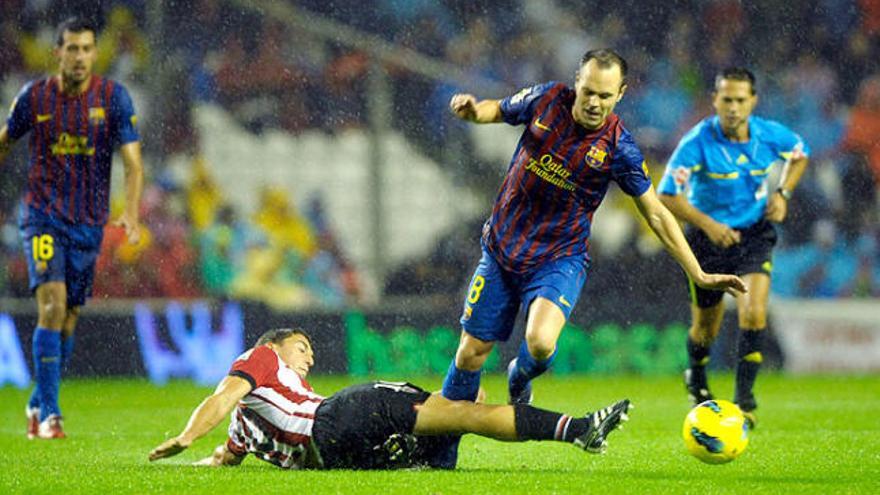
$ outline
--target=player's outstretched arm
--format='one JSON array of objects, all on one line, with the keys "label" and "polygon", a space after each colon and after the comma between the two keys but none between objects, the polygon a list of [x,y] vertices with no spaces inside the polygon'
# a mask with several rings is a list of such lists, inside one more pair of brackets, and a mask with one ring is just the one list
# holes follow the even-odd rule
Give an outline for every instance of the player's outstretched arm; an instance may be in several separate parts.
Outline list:
[{"label": "player's outstretched arm", "polygon": [[502,121],[501,106],[499,100],[486,99],[478,101],[474,95],[468,94],[455,94],[450,101],[450,111],[462,120],[478,123],[496,123]]},{"label": "player's outstretched arm", "polygon": [[207,466],[211,467],[232,466],[240,465],[245,456],[238,456],[232,453],[228,448],[226,444],[222,444],[215,448],[211,456],[209,456],[193,463],[192,466]]},{"label": "player's outstretched arm", "polygon": [[734,275],[722,274],[707,274],[703,271],[686,240],[679,225],[670,211],[661,203],[652,186],[645,193],[634,199],[640,213],[647,221],[650,227],[661,241],[666,249],[682,267],[690,279],[697,285],[706,289],[723,290],[736,296],[747,292],[746,286],[742,279]]},{"label": "player's outstretched arm", "polygon": [[207,434],[223,420],[243,397],[251,391],[251,384],[245,379],[235,376],[227,376],[222,380],[213,394],[205,399],[193,412],[184,430],[177,436],[167,440],[152,450],[149,455],[149,460],[152,461],[173,456],[181,452],[187,448],[196,440]]},{"label": "player's outstretched arm", "polygon": [[125,187],[126,203],[125,210],[114,224],[125,229],[126,236],[130,244],[137,244],[140,239],[139,212],[140,202],[143,186],[143,166],[141,150],[141,145],[137,140],[121,146],[120,151],[123,161],[125,176]]}]

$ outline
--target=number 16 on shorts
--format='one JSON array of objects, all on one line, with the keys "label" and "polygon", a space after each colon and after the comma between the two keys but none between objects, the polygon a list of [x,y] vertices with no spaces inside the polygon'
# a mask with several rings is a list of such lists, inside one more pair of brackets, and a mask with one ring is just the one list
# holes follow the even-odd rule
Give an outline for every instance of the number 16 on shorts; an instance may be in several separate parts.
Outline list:
[{"label": "number 16 on shorts", "polygon": [[53,235],[47,234],[38,234],[31,237],[31,254],[33,267],[37,274],[44,274],[48,269],[48,263],[55,257],[55,248]]},{"label": "number 16 on shorts", "polygon": [[32,238],[32,256],[35,262],[46,262],[52,259],[54,255],[54,240],[52,236],[48,234],[43,234],[41,235],[34,235]]}]

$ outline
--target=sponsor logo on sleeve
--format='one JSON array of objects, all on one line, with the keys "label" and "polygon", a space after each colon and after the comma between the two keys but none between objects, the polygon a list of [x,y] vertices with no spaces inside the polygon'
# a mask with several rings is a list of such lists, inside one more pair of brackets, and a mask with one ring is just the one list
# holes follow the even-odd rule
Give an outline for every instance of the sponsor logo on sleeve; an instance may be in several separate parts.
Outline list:
[{"label": "sponsor logo on sleeve", "polygon": [[676,168],[673,172],[672,176],[675,183],[679,187],[683,186],[688,182],[691,175],[691,170],[686,167],[682,166]]}]

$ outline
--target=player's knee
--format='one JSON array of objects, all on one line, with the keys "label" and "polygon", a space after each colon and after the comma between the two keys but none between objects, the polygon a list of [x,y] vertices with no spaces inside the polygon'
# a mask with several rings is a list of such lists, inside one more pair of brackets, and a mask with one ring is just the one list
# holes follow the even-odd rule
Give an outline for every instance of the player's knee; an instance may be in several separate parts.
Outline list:
[{"label": "player's knee", "polygon": [[552,355],[556,347],[556,343],[554,339],[534,336],[527,336],[527,344],[529,352],[536,360],[546,360]]},{"label": "player's knee", "polygon": [[746,308],[740,313],[739,320],[739,324],[741,328],[752,329],[762,329],[766,327],[766,311],[764,307],[760,306],[753,306]]},{"label": "player's knee", "polygon": [[486,343],[489,345],[477,345],[469,340],[462,340],[456,353],[456,366],[460,369],[471,371],[475,371],[480,369],[485,361],[488,357],[493,347],[491,343]]},{"label": "player's knee", "polygon": [[79,306],[72,307],[68,307],[66,313],[63,330],[67,333],[72,333],[74,330],[78,319],[79,313]]},{"label": "player's knee", "polygon": [[712,313],[699,316],[694,320],[688,334],[695,342],[708,345],[714,340],[720,329],[723,313],[718,313],[712,312]]},{"label": "player's knee", "polygon": [[695,322],[691,327],[689,331],[689,337],[698,344],[706,346],[712,343],[714,339],[713,331],[713,326],[711,325],[702,324]]},{"label": "player's knee", "polygon": [[40,319],[46,322],[53,327],[59,327],[65,321],[67,314],[67,309],[66,302],[61,298],[49,298],[48,300],[41,303],[38,308]]},{"label": "player's knee", "polygon": [[464,351],[460,350],[456,355],[456,366],[460,369],[470,371],[476,371],[480,369],[487,358],[489,354],[482,354],[471,352],[469,349]]}]

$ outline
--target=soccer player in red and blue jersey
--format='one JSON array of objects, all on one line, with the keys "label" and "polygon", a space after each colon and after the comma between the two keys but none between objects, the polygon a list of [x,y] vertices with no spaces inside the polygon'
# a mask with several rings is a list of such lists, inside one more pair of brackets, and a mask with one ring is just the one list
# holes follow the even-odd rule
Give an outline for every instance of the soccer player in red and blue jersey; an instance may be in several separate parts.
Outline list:
[{"label": "soccer player in red and blue jersey", "polygon": [[480,370],[496,341],[508,339],[521,307],[526,313],[526,333],[518,354],[508,367],[510,403],[531,403],[531,380],[547,370],[554,358],[557,339],[580,294],[589,267],[588,244],[592,217],[612,181],[635,200],[638,210],[667,249],[696,284],[704,288],[737,292],[745,289],[743,281],[733,275],[705,274],[693,255],[675,219],[659,201],[652,186],[641,152],[613,110],[625,93],[626,61],[612,50],[593,50],[584,54],[573,89],[557,81],[531,87],[503,100],[477,100],[473,95],[457,94],[450,100],[451,111],[461,119],[478,123],[504,122],[525,127],[490,216],[483,229],[481,259],[471,282],[461,319],[463,330],[460,343],[443,385],[443,395],[452,400],[475,400],[479,385]]},{"label": "soccer player in red and blue jersey", "polygon": [[59,74],[27,83],[13,102],[7,122],[0,130],[0,164],[4,160],[13,142],[30,132],[30,155],[25,192],[20,205],[19,225],[29,269],[30,287],[37,299],[38,321],[33,340],[33,352],[36,386],[27,406],[28,438],[65,439],[58,400],[61,370],[73,351],[73,333],[80,308],[91,294],[95,263],[100,248],[104,226],[108,219],[112,151],[119,147],[125,168],[126,206],[116,224],[124,228],[129,242],[137,243],[139,239],[138,212],[143,180],[143,168],[135,113],[129,94],[120,83],[91,74],[96,57],[96,30],[92,24],[80,18],[71,18],[60,24],[54,52],[59,62]]}]

